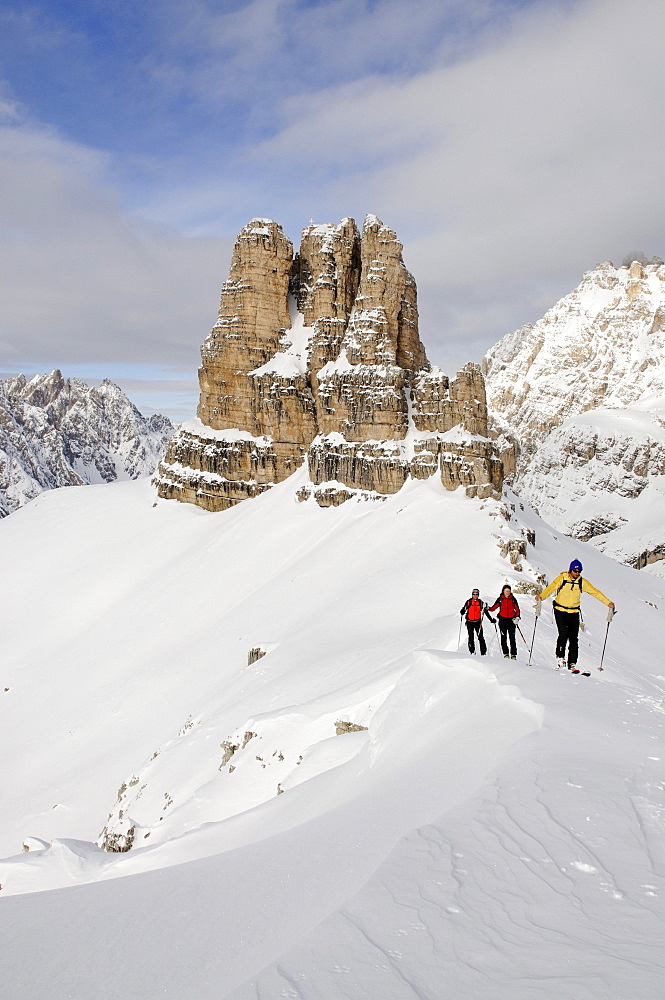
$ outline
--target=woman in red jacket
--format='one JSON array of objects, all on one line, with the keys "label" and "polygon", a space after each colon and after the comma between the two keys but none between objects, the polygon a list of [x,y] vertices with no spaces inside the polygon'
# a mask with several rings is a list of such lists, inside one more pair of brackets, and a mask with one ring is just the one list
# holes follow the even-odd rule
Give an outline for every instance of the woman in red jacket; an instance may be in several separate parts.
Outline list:
[{"label": "woman in red jacket", "polygon": [[[520,611],[518,603],[513,595],[510,585],[505,584],[502,589],[501,594],[493,606],[488,609],[490,612],[498,608],[498,619],[502,650],[505,658],[517,659],[516,638],[515,634],[516,624],[520,618]],[[510,643],[510,655],[509,652],[509,641]]]}]

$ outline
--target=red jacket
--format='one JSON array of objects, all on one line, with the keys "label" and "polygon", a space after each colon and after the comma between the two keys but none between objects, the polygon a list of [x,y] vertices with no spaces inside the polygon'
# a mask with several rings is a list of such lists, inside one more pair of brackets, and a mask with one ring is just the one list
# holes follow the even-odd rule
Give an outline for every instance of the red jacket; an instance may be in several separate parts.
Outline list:
[{"label": "red jacket", "polygon": [[513,595],[503,596],[503,593],[497,600],[492,607],[488,608],[490,612],[499,607],[498,617],[512,619],[520,617],[520,611],[518,603]]}]

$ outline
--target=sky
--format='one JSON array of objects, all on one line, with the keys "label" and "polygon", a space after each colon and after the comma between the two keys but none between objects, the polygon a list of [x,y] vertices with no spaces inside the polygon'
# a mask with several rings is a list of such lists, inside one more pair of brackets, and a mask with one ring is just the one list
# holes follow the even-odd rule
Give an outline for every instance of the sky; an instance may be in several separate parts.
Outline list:
[{"label": "sky", "polygon": [[539,317],[601,260],[620,264],[634,255],[665,257],[665,145],[663,141],[665,4],[648,0],[635,7],[620,0],[194,0],[157,0],[127,4],[122,0],[4,1],[0,12],[0,377],[59,369],[88,381],[108,377],[122,386],[142,410],[187,420],[196,411],[199,347],[213,325],[235,235],[254,216],[274,218],[297,245],[303,226],[373,213],[397,231],[419,290],[421,335],[431,361],[451,374],[469,359],[478,361],[501,336]]}]

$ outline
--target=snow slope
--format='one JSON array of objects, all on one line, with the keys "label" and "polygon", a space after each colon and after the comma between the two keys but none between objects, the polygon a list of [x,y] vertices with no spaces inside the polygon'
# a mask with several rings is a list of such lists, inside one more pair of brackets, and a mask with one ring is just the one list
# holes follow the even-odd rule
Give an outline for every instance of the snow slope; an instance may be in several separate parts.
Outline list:
[{"label": "snow slope", "polygon": [[[662,754],[665,672],[662,666],[664,581],[614,563],[591,547],[556,535],[517,501],[509,523],[496,503],[447,493],[433,481],[414,481],[382,504],[359,500],[328,509],[296,501],[300,473],[257,499],[220,514],[156,499],[147,481],[53,491],[0,522],[0,549],[13,574],[0,582],[4,612],[0,744],[11,767],[2,769],[0,855],[3,985],[12,1000],[119,998],[343,998],[605,998],[661,996],[665,853]],[[596,668],[606,630],[604,606],[589,601],[580,658],[594,669],[590,679],[552,671],[553,626],[547,611],[535,631],[534,666],[527,669],[524,643],[517,663],[498,658],[495,638],[485,660],[458,649],[460,607],[474,585],[493,601],[503,581],[533,585],[536,570],[552,575],[580,554],[588,577],[619,604],[600,674]],[[519,571],[501,556],[501,542],[520,539],[527,529],[537,534]],[[124,854],[103,852],[94,844],[104,827],[122,838],[134,827],[134,847]],[[534,624],[529,597],[522,595],[522,630],[530,643]],[[367,728],[336,735],[336,721]],[[259,646],[266,654],[248,665],[248,653]]]}]

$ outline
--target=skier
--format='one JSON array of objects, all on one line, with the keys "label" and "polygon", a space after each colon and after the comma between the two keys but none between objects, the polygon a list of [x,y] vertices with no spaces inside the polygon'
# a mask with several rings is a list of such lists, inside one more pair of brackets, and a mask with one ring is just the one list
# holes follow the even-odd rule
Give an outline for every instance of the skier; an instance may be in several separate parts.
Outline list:
[{"label": "skier", "polygon": [[500,595],[488,611],[491,612],[499,608],[497,616],[501,641],[501,647],[504,658],[517,659],[516,635],[516,625],[520,618],[520,611],[518,603],[512,592],[511,585],[504,584]]},{"label": "skier", "polygon": [[489,614],[486,602],[481,601],[479,589],[475,588],[472,592],[472,596],[465,603],[460,612],[460,616],[465,616],[468,633],[468,648],[470,653],[475,654],[475,636],[477,636],[481,655],[486,655],[487,649],[482,627],[484,614],[494,624],[495,620]]},{"label": "skier", "polygon": [[569,571],[563,571],[550,583],[540,595],[536,595],[536,601],[541,601],[556,592],[553,604],[558,633],[556,649],[557,668],[566,667],[566,645],[568,645],[568,654],[567,661],[568,669],[575,673],[580,673],[577,667],[578,651],[578,637],[580,622],[580,604],[582,592],[590,594],[614,611],[615,605],[600,591],[581,576],[583,565],[577,558],[570,563]]}]

